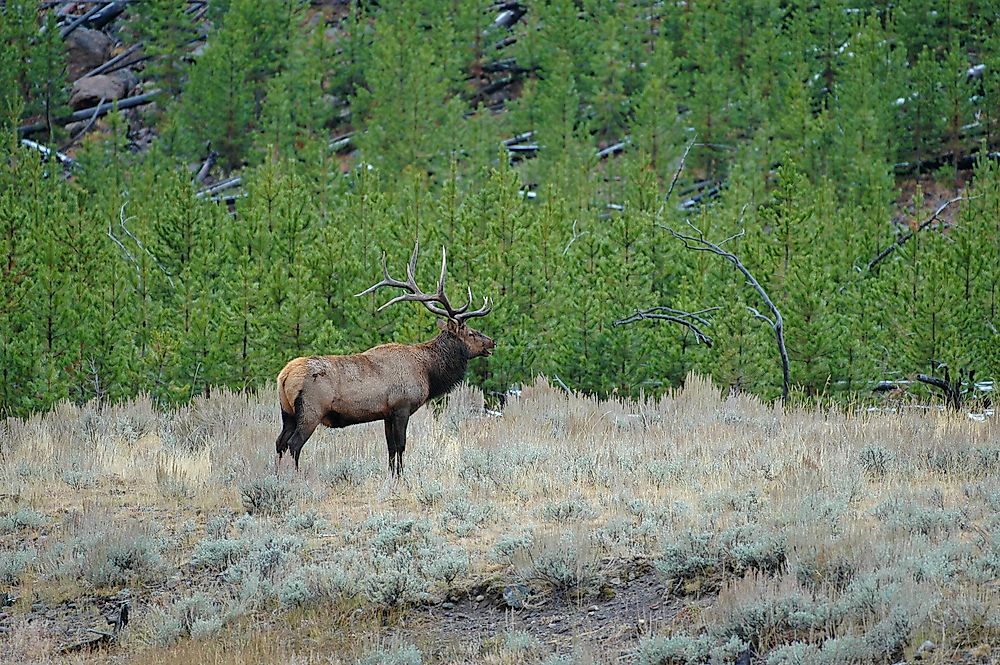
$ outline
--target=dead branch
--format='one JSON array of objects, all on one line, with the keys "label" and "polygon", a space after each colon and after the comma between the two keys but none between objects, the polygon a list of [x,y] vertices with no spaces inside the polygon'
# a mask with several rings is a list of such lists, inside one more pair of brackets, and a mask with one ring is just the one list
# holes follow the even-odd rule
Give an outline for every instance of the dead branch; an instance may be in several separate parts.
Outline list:
[{"label": "dead branch", "polygon": [[657,213],[658,219],[662,214],[664,209],[672,193],[680,175],[685,165],[687,157],[691,149],[694,145],[697,139],[697,134],[695,134],[683,153],[677,169],[675,172],[669,187],[663,199],[663,201]]},{"label": "dead branch", "polygon": [[577,232],[577,221],[579,220],[574,220],[572,228],[572,237],[569,242],[564,249],[563,256],[567,255],[572,245],[576,241],[584,235],[588,234],[588,231],[584,231],[580,233]]},{"label": "dead branch", "polygon": [[[132,240],[139,249],[143,251],[149,256],[160,271],[166,276],[171,288],[175,288],[171,275],[152,252],[145,248],[139,240],[126,226],[127,222],[130,218],[125,218],[125,211],[128,201],[126,200],[121,206],[119,215],[120,227],[125,234]],[[113,228],[110,224],[107,234],[119,247],[123,252],[128,260],[133,264],[136,270],[140,283],[142,282],[142,275],[140,266],[134,255],[128,250],[120,239],[114,235]]]},{"label": "dead branch", "polygon": [[72,146],[73,144],[89,131],[96,121],[98,114],[97,112],[107,99],[102,96],[97,106],[94,107],[94,113],[84,127],[80,130],[63,145],[59,150],[65,150]]},{"label": "dead branch", "polygon": [[568,394],[572,395],[573,393],[571,389],[562,381],[558,375],[553,375],[554,381]]},{"label": "dead branch", "polygon": [[[688,220],[686,225],[691,228],[695,235],[681,234],[669,226],[657,225],[666,230],[675,238],[682,241],[686,249],[712,253],[720,256],[731,263],[739,270],[765,303],[772,314],[771,319],[748,305],[748,311],[756,318],[764,321],[773,329],[782,365],[783,378],[782,401],[787,401],[790,387],[790,374],[789,361],[783,333],[783,320],[780,312],[763,287],[735,254],[722,248],[720,245],[745,235],[743,230],[729,237],[717,244],[706,239],[703,232]],[[739,219],[739,225],[742,226],[744,214],[748,206],[744,206]]]},{"label": "dead branch", "polygon": [[937,367],[944,370],[944,378],[921,374],[917,374],[916,379],[920,382],[934,387],[942,391],[947,407],[956,412],[961,410],[963,395],[963,377],[967,377],[968,384],[973,390],[975,386],[975,370],[960,369],[955,379],[951,378],[949,367],[945,364],[941,364]]},{"label": "dead branch", "polygon": [[915,231],[910,231],[898,237],[892,244],[887,246],[868,262],[867,267],[868,271],[870,272],[897,249],[911,239],[918,232],[923,230],[932,224],[947,207],[957,202],[971,200],[967,197],[957,196],[943,203],[935,210],[933,214],[920,224]]},{"label": "dead branch", "polygon": [[664,306],[658,306],[642,310],[638,310],[628,317],[613,322],[615,326],[625,325],[643,320],[663,320],[679,324],[687,328],[693,332],[697,341],[704,344],[710,349],[714,341],[698,326],[710,326],[711,322],[701,316],[721,309],[717,306],[700,310],[696,312],[688,312]]}]

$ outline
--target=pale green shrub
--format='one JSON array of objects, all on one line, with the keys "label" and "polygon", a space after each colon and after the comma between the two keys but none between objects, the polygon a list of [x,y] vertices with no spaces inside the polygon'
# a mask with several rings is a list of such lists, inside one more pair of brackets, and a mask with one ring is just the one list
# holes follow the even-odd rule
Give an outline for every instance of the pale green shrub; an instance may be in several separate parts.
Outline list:
[{"label": "pale green shrub", "polygon": [[45,515],[30,508],[21,508],[13,512],[0,516],[0,535],[7,535],[23,529],[34,529],[43,526],[47,521]]},{"label": "pale green shrub", "polygon": [[405,645],[392,650],[378,650],[365,655],[359,662],[359,665],[421,665],[423,661],[421,652],[413,645]]},{"label": "pale green shrub", "polygon": [[270,515],[278,515],[287,512],[292,506],[296,500],[298,493],[291,480],[272,474],[267,474],[262,476],[244,480],[238,485],[243,506],[247,513],[253,515],[265,514]]},{"label": "pale green shrub", "polygon": [[18,583],[21,576],[30,569],[34,568],[37,564],[38,555],[34,549],[14,550],[4,549],[0,551],[0,584],[11,585]]}]

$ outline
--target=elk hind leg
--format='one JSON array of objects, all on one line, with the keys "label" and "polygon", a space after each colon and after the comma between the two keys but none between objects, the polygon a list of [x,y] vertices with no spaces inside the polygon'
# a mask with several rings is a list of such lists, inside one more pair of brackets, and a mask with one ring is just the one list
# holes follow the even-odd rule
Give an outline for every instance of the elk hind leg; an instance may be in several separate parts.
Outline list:
[{"label": "elk hind leg", "polygon": [[276,472],[284,454],[288,449],[290,440],[295,430],[296,425],[294,414],[288,413],[281,409],[282,429],[276,441],[276,455],[277,455],[275,468]]},{"label": "elk hind leg", "polygon": [[299,459],[302,448],[314,432],[320,421],[319,417],[310,409],[304,407],[304,405],[301,392],[295,402],[295,428],[288,440],[288,448],[294,461],[297,472],[299,468]]}]

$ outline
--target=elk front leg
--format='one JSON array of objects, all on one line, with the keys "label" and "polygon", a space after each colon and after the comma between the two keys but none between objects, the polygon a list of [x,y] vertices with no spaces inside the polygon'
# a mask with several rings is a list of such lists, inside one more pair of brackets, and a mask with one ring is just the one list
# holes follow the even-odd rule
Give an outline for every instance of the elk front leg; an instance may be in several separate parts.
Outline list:
[{"label": "elk front leg", "polygon": [[409,416],[406,412],[403,412],[390,415],[386,420],[386,427],[387,443],[389,448],[390,466],[390,470],[397,478],[402,476],[403,470],[403,454],[405,450],[406,436],[406,432]]},{"label": "elk front leg", "polygon": [[388,457],[388,465],[390,474],[394,476],[398,474],[396,473],[395,454],[395,418],[391,415],[384,420],[385,430],[385,436],[387,445]]}]

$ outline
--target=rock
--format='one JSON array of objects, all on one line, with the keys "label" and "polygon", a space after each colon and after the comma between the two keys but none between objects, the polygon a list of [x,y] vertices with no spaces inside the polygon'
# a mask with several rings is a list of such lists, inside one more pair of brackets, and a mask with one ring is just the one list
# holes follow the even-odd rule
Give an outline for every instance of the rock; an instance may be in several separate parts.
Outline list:
[{"label": "rock", "polygon": [[127,70],[122,70],[108,75],[103,74],[79,79],[74,82],[72,86],[69,104],[74,110],[78,110],[95,106],[104,98],[108,102],[126,97],[131,89],[135,84],[135,76]]},{"label": "rock", "polygon": [[66,39],[68,80],[75,81],[91,70],[107,60],[112,46],[112,40],[106,35],[100,31],[81,27],[73,31]]},{"label": "rock", "polygon": [[503,599],[507,605],[513,609],[524,609],[530,589],[525,585],[519,584],[508,586],[503,588]]},{"label": "rock", "polygon": [[935,650],[936,650],[937,646],[932,640],[926,640],[920,644],[915,653],[915,659],[922,659],[926,657]]},{"label": "rock", "polygon": [[442,609],[448,610],[452,610],[455,606],[453,602],[448,601],[441,604]]},{"label": "rock", "polygon": [[478,602],[482,602],[485,598],[485,596],[481,594],[475,597],[475,601]]}]

